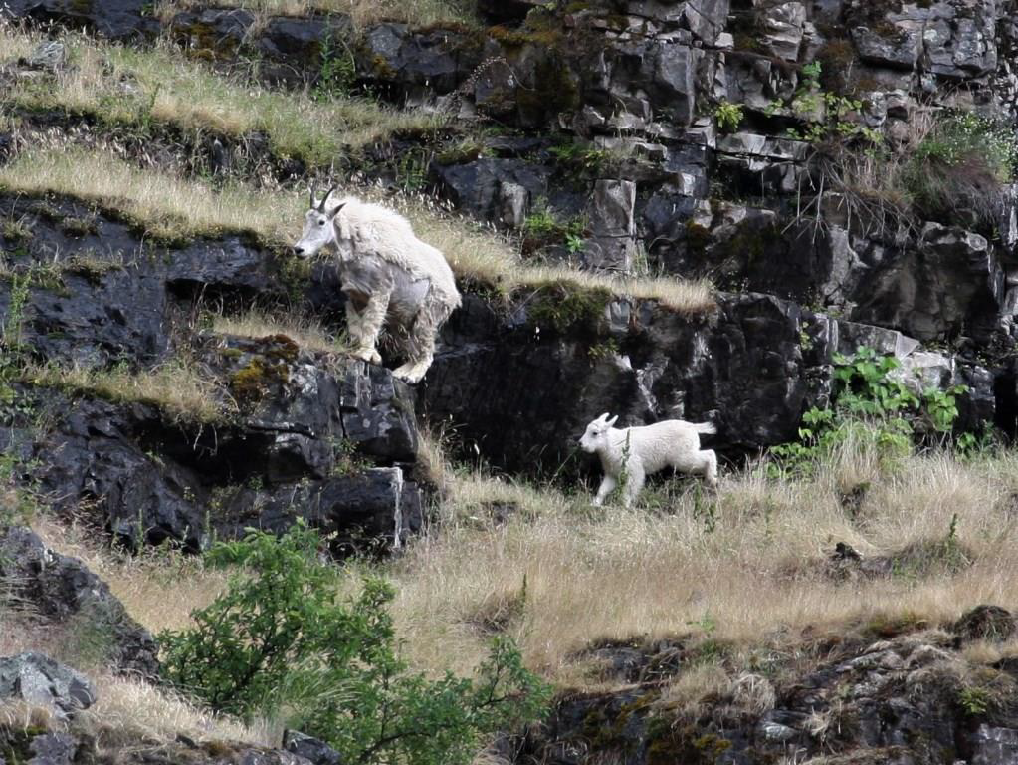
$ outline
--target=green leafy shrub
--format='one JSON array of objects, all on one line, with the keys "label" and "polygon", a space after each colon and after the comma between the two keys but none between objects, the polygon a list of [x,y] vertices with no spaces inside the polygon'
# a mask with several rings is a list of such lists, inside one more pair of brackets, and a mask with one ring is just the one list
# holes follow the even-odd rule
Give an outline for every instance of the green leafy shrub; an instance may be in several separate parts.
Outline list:
[{"label": "green leafy shrub", "polygon": [[336,569],[317,557],[324,540],[316,532],[299,523],[281,538],[253,530],[241,541],[217,544],[208,555],[215,564],[241,564],[246,572],[232,577],[227,592],[206,608],[193,612],[194,629],[160,634],[166,678],[181,690],[219,710],[249,717],[257,713],[283,716],[288,724],[329,742],[350,763],[406,763],[420,765],[468,763],[483,737],[538,717],[547,701],[548,687],[522,665],[520,653],[508,639],[497,640],[473,680],[449,675],[435,680],[411,671],[398,655],[392,621],[386,609],[394,595],[390,587],[380,579],[366,578],[360,596],[346,601],[336,601]]},{"label": "green leafy shrub", "polygon": [[862,101],[824,90],[820,83],[822,64],[817,60],[804,65],[800,71],[803,79],[788,104],[774,101],[765,112],[772,116],[785,110],[802,122],[800,127],[788,129],[788,136],[793,139],[817,143],[830,140],[845,140],[859,138],[876,145],[882,141],[882,135],[879,130],[870,129],[853,117],[863,109]]},{"label": "green leafy shrub", "polygon": [[732,132],[738,128],[742,121],[743,117],[743,109],[742,105],[724,101],[717,106],[714,112],[715,120],[719,129],[723,132]]},{"label": "green leafy shrub", "polygon": [[822,459],[831,455],[839,445],[852,440],[873,444],[884,459],[892,460],[905,456],[912,450],[917,434],[933,433],[943,437],[949,434],[958,415],[957,396],[967,390],[966,386],[954,385],[942,390],[933,386],[925,388],[919,396],[893,374],[901,364],[894,356],[881,356],[872,348],[862,347],[852,356],[834,355],[833,406],[823,409],[814,407],[804,413],[799,433],[800,441],[777,445],[770,450],[772,471],[782,476],[790,472],[809,472]]},{"label": "green leafy shrub", "polygon": [[319,77],[313,93],[318,101],[326,101],[334,97],[349,97],[353,91],[357,75],[354,54],[342,39],[335,39],[331,33],[326,33],[322,41],[320,51],[320,66]]}]

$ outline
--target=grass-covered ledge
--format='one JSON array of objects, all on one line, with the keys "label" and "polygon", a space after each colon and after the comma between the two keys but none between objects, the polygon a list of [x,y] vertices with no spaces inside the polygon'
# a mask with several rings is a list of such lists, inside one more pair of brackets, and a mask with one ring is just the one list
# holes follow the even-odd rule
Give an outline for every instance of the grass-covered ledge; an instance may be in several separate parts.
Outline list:
[{"label": "grass-covered ledge", "polygon": [[[250,233],[271,247],[286,248],[298,237],[307,197],[294,190],[266,189],[233,182],[217,189],[204,182],[157,171],[143,169],[109,154],[65,146],[24,152],[0,169],[0,190],[36,195],[52,193],[74,197],[117,211],[149,234],[165,241],[179,241],[198,236],[216,236],[228,232]],[[606,290],[616,296],[658,301],[663,308],[692,317],[706,315],[715,309],[714,291],[710,282],[669,277],[616,277],[579,271],[563,266],[526,264],[509,240],[465,218],[450,216],[419,198],[389,197],[383,200],[410,218],[419,237],[443,251],[459,279],[485,285],[506,297],[547,285],[566,286],[579,291]]]}]

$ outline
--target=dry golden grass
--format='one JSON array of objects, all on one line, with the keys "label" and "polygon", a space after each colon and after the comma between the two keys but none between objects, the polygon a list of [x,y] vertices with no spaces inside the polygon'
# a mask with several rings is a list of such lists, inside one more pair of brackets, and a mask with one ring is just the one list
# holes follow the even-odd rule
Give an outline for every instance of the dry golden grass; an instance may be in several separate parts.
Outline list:
[{"label": "dry golden grass", "polygon": [[257,718],[247,725],[236,719],[213,714],[168,691],[135,679],[101,674],[94,676],[98,691],[98,702],[83,714],[80,724],[90,727],[95,731],[97,745],[101,750],[120,751],[126,746],[137,745],[143,741],[159,743],[173,742],[182,734],[195,740],[240,742],[261,746],[279,746],[282,736],[282,729],[273,723]]},{"label": "dry golden grass", "polygon": [[174,420],[204,423],[211,423],[224,420],[236,409],[231,400],[211,381],[202,375],[192,366],[180,361],[166,362],[154,369],[135,372],[122,367],[105,370],[49,365],[28,367],[23,374],[23,380],[36,385],[86,392],[115,401],[152,403]]},{"label": "dry golden grass", "polygon": [[[108,154],[62,146],[21,153],[15,160],[0,168],[0,187],[31,194],[50,192],[67,194],[118,209],[143,225],[153,235],[168,238],[242,230],[253,231],[282,246],[298,239],[307,201],[303,194],[255,189],[235,184],[216,190],[203,183],[160,172],[145,171]],[[443,251],[458,276],[482,280],[506,293],[559,280],[583,288],[605,288],[616,294],[655,300],[674,311],[694,316],[709,313],[716,307],[711,283],[673,278],[621,278],[580,272],[564,267],[546,267],[526,265],[505,239],[468,220],[440,216],[433,207],[415,199],[396,198],[385,200],[410,218],[419,236]]]},{"label": "dry golden grass", "polygon": [[[398,592],[392,608],[406,656],[415,667],[438,674],[450,669],[469,674],[484,655],[493,632],[502,631],[519,641],[527,664],[561,686],[604,687],[612,682],[576,653],[594,639],[692,635],[693,643],[729,645],[719,658],[705,660],[677,678],[658,701],[676,711],[695,710],[702,699],[719,693],[744,710],[759,710],[772,703],[774,687],[752,668],[760,646],[794,646],[801,634],[878,634],[885,625],[903,622],[937,628],[982,602],[1018,610],[1018,555],[1015,551],[1013,495],[1018,485],[1018,455],[1008,452],[965,462],[943,453],[905,458],[892,472],[882,472],[850,448],[816,478],[776,483],[756,468],[724,476],[716,498],[702,491],[696,481],[667,481],[646,491],[639,509],[589,508],[590,493],[581,487],[574,494],[448,468],[449,493],[429,534],[411,542],[399,558],[383,563],[349,563],[346,588],[354,590],[365,567],[392,580]],[[225,587],[225,574],[178,555],[155,555],[136,560],[112,558],[88,540],[87,533],[43,520],[35,525],[51,547],[82,558],[105,579],[133,616],[154,631],[187,627],[191,610],[209,604]],[[895,552],[912,545],[943,545],[951,527],[971,562],[955,567],[947,559],[924,570],[904,568],[885,577],[839,581],[825,573],[824,561],[841,540],[867,556]],[[1018,653],[1018,639],[1003,644],[973,643],[965,649],[966,666],[981,666]],[[841,503],[844,488],[859,479],[872,484],[855,510]],[[0,639],[0,652],[20,647]]]},{"label": "dry golden grass", "polygon": [[[697,633],[740,644],[758,644],[779,635],[797,635],[808,626],[820,634],[905,618],[936,624],[956,619],[965,609],[984,602],[1018,609],[1018,556],[1013,551],[1012,495],[1018,463],[1011,453],[981,462],[963,463],[943,454],[907,459],[893,475],[877,476],[854,516],[839,500],[845,475],[860,475],[857,455],[846,454],[817,480],[775,484],[755,470],[724,479],[716,502],[689,485],[647,493],[643,508],[591,510],[588,494],[566,495],[551,490],[537,491],[511,481],[460,475],[439,529],[413,543],[389,571],[399,591],[394,610],[412,662],[436,671],[448,666],[467,672],[484,652],[487,635],[477,628],[476,616],[497,599],[519,592],[526,578],[526,598],[519,618],[510,622],[506,631],[521,643],[527,663],[562,684],[596,685],[589,668],[577,664],[570,656],[592,639]],[[948,566],[902,571],[888,577],[841,584],[823,573],[822,562],[842,540],[866,555],[895,552],[910,545],[944,542],[956,515],[956,542],[975,560],[953,574]],[[486,509],[494,503],[511,504],[519,509],[504,525],[493,524]]]},{"label": "dry golden grass", "polygon": [[[245,8],[261,14],[273,15],[302,16],[314,13],[342,13],[350,16],[355,24],[362,25],[385,20],[401,21],[416,26],[422,26],[445,22],[476,24],[476,3],[471,0],[227,0],[222,7]],[[204,6],[197,0],[163,0],[157,7],[158,16],[166,21],[182,9]]]},{"label": "dry golden grass", "polygon": [[[319,102],[310,93],[273,91],[255,83],[214,73],[202,64],[183,58],[175,48],[165,44],[142,50],[103,43],[81,35],[66,35],[72,65],[51,81],[27,80],[16,83],[5,98],[11,104],[28,110],[63,109],[69,112],[89,114],[110,125],[129,125],[144,129],[157,122],[189,130],[211,130],[237,137],[259,131],[266,134],[276,155],[299,157],[312,166],[329,166],[346,148],[354,148],[384,140],[395,131],[433,129],[445,125],[443,117],[414,110],[397,110],[363,98],[337,98]],[[37,35],[0,23],[0,64],[26,54],[37,43]]]},{"label": "dry golden grass", "polygon": [[212,330],[217,333],[257,339],[278,334],[286,335],[304,349],[314,352],[333,354],[347,353],[351,348],[344,336],[337,337],[331,334],[313,317],[280,313],[269,313],[255,309],[245,314],[233,316],[218,314],[212,317]]}]

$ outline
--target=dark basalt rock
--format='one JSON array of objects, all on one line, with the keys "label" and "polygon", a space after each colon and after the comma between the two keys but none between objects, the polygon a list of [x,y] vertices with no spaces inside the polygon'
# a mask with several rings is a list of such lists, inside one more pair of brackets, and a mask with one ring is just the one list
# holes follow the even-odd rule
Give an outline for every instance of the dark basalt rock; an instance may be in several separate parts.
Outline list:
[{"label": "dark basalt rock", "polygon": [[297,731],[286,730],[283,737],[283,746],[287,751],[307,759],[314,765],[342,765],[342,757],[334,749],[318,739],[306,735]]},{"label": "dark basalt rock", "polygon": [[338,555],[366,549],[376,550],[399,545],[423,527],[422,493],[416,483],[406,480],[400,467],[362,469],[348,468],[348,472],[317,481],[303,481],[295,485],[286,485],[262,491],[243,486],[224,501],[215,521],[218,533],[225,538],[242,537],[246,528],[253,527],[278,533],[284,533],[299,515],[330,537],[330,546]]},{"label": "dark basalt rock", "polygon": [[129,617],[121,604],[110,592],[107,586],[79,560],[49,550],[35,534],[26,528],[14,527],[5,531],[0,538],[0,577],[13,591],[17,599],[58,628],[71,619],[83,619],[109,637],[108,660],[116,670],[154,677],[158,674],[157,647],[149,633]]},{"label": "dark basalt rock", "polygon": [[[26,459],[39,458],[38,480],[62,512],[87,501],[98,524],[128,546],[169,541],[197,551],[208,545],[214,495],[233,483],[260,482],[278,494],[281,502],[271,508],[271,527],[281,531],[298,516],[320,511],[281,499],[308,480],[316,486],[304,499],[328,506],[328,528],[364,538],[395,539],[395,519],[402,512],[401,536],[420,528],[420,492],[412,481],[401,482],[397,490],[366,489],[352,468],[342,478],[334,475],[337,462],[354,452],[359,468],[376,465],[412,471],[419,445],[411,390],[384,369],[344,358],[325,359],[305,351],[285,335],[251,339],[192,333],[193,359],[206,377],[219,382],[209,393],[237,413],[211,424],[171,418],[151,404],[119,404],[87,396],[70,399],[27,389],[23,395],[54,413],[47,431],[18,441]],[[6,199],[18,225],[2,228],[0,247],[21,280],[32,274],[21,310],[20,337],[38,359],[64,364],[76,363],[99,370],[117,362],[142,370],[172,360],[171,331],[192,315],[199,301],[212,301],[228,310],[245,310],[252,299],[277,300],[288,287],[279,279],[277,258],[246,236],[228,234],[217,240],[196,239],[176,248],[149,249],[130,225],[74,200]],[[0,310],[10,313],[13,281],[0,281]]]},{"label": "dark basalt rock", "polygon": [[348,55],[343,47],[349,44],[355,37],[348,17],[337,15],[326,18],[273,18],[264,27],[257,39],[257,51],[267,62],[266,74],[269,80],[294,83],[313,78],[321,71],[326,45],[331,45],[335,55]]},{"label": "dark basalt rock", "polygon": [[509,158],[483,158],[470,162],[445,166],[433,162],[432,172],[436,185],[443,195],[459,208],[466,210],[478,218],[502,226],[519,227],[524,222],[526,212],[536,200],[547,197],[549,185],[548,180],[549,171],[546,167],[522,160]]},{"label": "dark basalt rock", "polygon": [[500,24],[508,22],[518,22],[523,20],[529,11],[542,4],[539,0],[479,0],[477,7],[478,13],[488,22],[492,24]]},{"label": "dark basalt rock", "polygon": [[[773,686],[765,676],[746,673],[726,689],[719,690],[697,715],[659,703],[663,687],[655,678],[613,692],[563,695],[545,724],[522,739],[513,762],[570,765],[610,756],[628,765],[650,765],[663,762],[716,763],[740,765],[777,760],[793,749],[804,762],[820,755],[839,763],[937,765],[946,761],[1004,765],[1013,759],[1018,721],[1011,710],[991,714],[964,709],[955,700],[960,689],[953,671],[959,658],[950,638],[930,632],[902,636],[874,643],[850,639],[801,649],[818,658],[813,670],[798,672]],[[655,647],[632,642],[625,663],[635,667],[656,651]],[[829,717],[841,723],[818,732],[815,722]],[[751,702],[754,687],[769,689]],[[761,709],[758,698],[774,698]],[[590,647],[593,659],[604,648]],[[921,679],[924,693],[914,692]],[[676,667],[679,677],[685,669],[681,663]]]},{"label": "dark basalt rock", "polygon": [[100,400],[86,398],[66,403],[65,413],[51,431],[36,443],[36,453],[43,465],[39,476],[42,486],[55,498],[56,508],[71,511],[81,502],[89,502],[102,524],[123,543],[133,547],[136,543],[158,544],[171,539],[191,550],[204,549],[208,539],[204,509],[200,503],[206,494],[195,475],[173,461],[159,456],[139,443],[137,434],[147,428],[162,428],[162,422],[157,411],[151,406],[121,406]]},{"label": "dark basalt rock", "polygon": [[23,15],[40,22],[54,22],[73,28],[83,28],[112,39],[136,41],[154,37],[159,31],[159,22],[147,12],[152,6],[147,0],[6,0],[5,7],[11,13],[19,16]]}]

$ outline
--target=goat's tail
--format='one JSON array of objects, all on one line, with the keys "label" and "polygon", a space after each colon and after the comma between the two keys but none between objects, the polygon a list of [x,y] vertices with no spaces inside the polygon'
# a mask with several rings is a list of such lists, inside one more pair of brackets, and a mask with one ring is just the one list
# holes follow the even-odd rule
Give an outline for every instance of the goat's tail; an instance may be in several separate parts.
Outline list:
[{"label": "goat's tail", "polygon": [[692,426],[695,432],[702,434],[713,434],[717,432],[714,424],[709,422],[705,422],[703,423],[690,423]]}]

